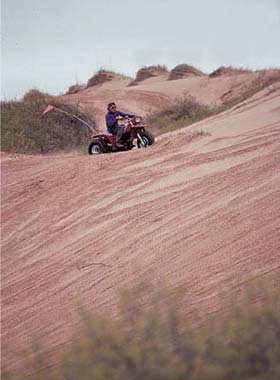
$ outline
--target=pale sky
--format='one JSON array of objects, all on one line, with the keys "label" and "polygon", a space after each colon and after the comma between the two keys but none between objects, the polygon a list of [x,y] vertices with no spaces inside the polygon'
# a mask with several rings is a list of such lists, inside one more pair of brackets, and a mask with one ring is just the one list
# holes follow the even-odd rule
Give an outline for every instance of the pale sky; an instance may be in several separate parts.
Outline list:
[{"label": "pale sky", "polygon": [[148,65],[164,64],[170,69],[181,63],[190,64],[206,72],[210,72],[222,65],[256,69],[280,67],[280,0],[102,0],[2,0],[1,20],[2,48],[1,54],[2,72],[1,99],[20,99],[29,89],[34,88],[55,95],[64,93],[71,84],[85,83],[100,67],[133,76],[139,68]]}]

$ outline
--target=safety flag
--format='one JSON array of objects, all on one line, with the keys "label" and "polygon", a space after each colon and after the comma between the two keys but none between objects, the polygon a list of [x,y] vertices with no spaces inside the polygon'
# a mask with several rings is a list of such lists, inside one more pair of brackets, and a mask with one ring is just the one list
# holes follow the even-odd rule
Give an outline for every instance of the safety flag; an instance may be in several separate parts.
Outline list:
[{"label": "safety flag", "polygon": [[55,108],[51,105],[48,105],[43,112],[42,115],[44,115],[53,110]]}]

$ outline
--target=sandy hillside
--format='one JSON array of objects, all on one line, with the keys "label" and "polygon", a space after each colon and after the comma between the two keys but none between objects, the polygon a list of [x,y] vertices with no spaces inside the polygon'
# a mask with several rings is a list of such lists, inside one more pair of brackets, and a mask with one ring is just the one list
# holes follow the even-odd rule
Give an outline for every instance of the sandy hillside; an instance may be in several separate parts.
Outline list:
[{"label": "sandy hillside", "polygon": [[[280,154],[280,84],[278,83],[257,94],[242,104],[220,115],[212,117],[193,126],[162,137],[150,149],[96,156],[59,155],[41,156],[2,155],[2,341],[5,358],[9,364],[16,361],[15,350],[25,347],[33,334],[38,334],[56,348],[67,339],[76,320],[77,298],[93,309],[115,313],[118,289],[133,284],[142,279],[181,285],[189,291],[184,304],[187,313],[197,308],[205,313],[215,313],[221,299],[239,291],[241,287],[258,277],[262,278],[280,273],[280,234],[279,170]],[[124,91],[134,91],[132,87]]]},{"label": "sandy hillside", "polygon": [[280,70],[267,70],[256,72],[241,72],[237,70],[226,69],[218,75],[212,77],[208,75],[195,76],[191,75],[185,78],[174,80],[168,80],[170,74],[166,73],[160,73],[156,76],[140,81],[136,86],[130,86],[132,78],[117,76],[112,80],[103,83],[99,85],[84,89],[77,93],[65,95],[60,98],[63,102],[71,104],[78,104],[95,116],[100,129],[105,130],[104,114],[107,112],[106,107],[109,102],[116,101],[119,109],[125,112],[133,113],[144,116],[149,112],[164,108],[178,98],[187,95],[191,95],[196,98],[198,102],[212,106],[218,105],[237,97],[245,91],[254,83],[259,80],[267,80],[270,78],[280,78]]}]

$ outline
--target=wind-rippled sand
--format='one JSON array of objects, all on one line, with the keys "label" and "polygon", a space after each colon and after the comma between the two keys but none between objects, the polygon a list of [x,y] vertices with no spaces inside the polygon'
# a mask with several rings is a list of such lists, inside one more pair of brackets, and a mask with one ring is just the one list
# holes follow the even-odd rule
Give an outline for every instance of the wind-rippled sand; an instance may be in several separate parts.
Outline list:
[{"label": "wind-rippled sand", "polygon": [[161,137],[151,149],[97,156],[59,155],[40,156],[2,155],[2,343],[4,359],[11,365],[17,360],[16,351],[26,347],[33,335],[39,335],[55,348],[68,339],[77,321],[78,300],[97,311],[104,310],[115,315],[118,299],[118,290],[143,280],[184,286],[188,291],[183,307],[189,312],[198,309],[206,313],[215,313],[221,297],[237,292],[245,283],[279,273],[280,259],[280,204],[279,200],[280,124],[280,86],[275,84],[233,109],[184,129]]}]

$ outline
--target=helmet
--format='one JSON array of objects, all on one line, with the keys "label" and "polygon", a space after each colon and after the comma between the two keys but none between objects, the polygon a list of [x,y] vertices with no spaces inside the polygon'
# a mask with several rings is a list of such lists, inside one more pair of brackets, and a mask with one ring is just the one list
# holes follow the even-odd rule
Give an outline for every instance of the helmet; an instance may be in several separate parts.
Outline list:
[{"label": "helmet", "polygon": [[115,102],[111,102],[109,103],[108,103],[107,108],[108,112],[112,106],[116,106]]}]

